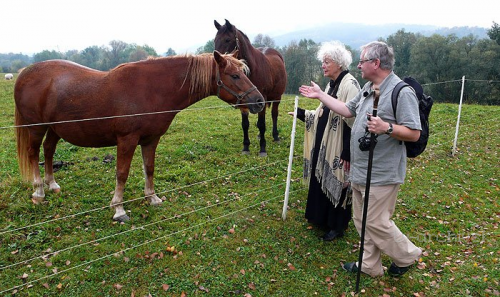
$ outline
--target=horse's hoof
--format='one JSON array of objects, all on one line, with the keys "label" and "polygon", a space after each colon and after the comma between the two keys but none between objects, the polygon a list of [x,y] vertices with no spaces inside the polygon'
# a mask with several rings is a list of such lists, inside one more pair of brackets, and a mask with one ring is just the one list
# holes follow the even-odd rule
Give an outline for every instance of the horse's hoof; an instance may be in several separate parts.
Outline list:
[{"label": "horse's hoof", "polygon": [[250,153],[250,151],[243,150],[242,153],[244,155],[249,155]]},{"label": "horse's hoof", "polygon": [[274,142],[276,143],[280,143],[281,141],[282,140],[278,137],[279,138],[274,138]]},{"label": "horse's hoof", "polygon": [[52,182],[48,184],[49,188],[49,190],[55,193],[60,193],[61,189],[59,185],[55,182]]},{"label": "horse's hoof", "polygon": [[125,214],[125,215],[120,216],[116,217],[113,217],[113,220],[118,222],[122,223],[126,222],[130,220],[130,217],[129,216]]},{"label": "horse's hoof", "polygon": [[260,152],[259,155],[259,157],[267,157],[267,152]]},{"label": "horse's hoof", "polygon": [[43,203],[44,201],[44,199],[40,199],[32,197],[34,198],[30,199],[32,200],[33,204],[38,205]]},{"label": "horse's hoof", "polygon": [[32,195],[32,199],[31,199],[33,203],[33,204],[37,205],[41,204],[45,202],[44,196],[40,196]]},{"label": "horse's hoof", "polygon": [[163,200],[157,197],[151,197],[149,200],[150,205],[155,206],[157,206],[162,204]]}]

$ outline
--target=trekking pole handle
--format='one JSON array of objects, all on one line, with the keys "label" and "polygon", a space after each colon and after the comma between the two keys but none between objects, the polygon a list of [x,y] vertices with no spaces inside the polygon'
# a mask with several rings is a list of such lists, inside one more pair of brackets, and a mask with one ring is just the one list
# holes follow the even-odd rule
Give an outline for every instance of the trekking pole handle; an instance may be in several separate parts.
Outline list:
[{"label": "trekking pole handle", "polygon": [[378,87],[377,86],[374,90],[374,95],[373,110],[372,114],[373,116],[377,116],[377,112],[378,106],[380,95],[380,91]]}]

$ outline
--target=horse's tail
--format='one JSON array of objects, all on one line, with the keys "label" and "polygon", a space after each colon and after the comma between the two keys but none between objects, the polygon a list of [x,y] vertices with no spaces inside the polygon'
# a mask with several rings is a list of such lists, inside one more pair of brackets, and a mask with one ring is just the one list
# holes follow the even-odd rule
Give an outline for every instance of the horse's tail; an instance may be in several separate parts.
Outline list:
[{"label": "horse's tail", "polygon": [[[24,127],[16,127],[15,130],[16,130],[17,152],[18,162],[20,173],[23,179],[28,180],[32,177],[32,168],[31,168],[28,154],[29,146],[29,133],[28,128]],[[15,125],[20,126],[24,124],[21,115],[16,105],[15,112]]]}]

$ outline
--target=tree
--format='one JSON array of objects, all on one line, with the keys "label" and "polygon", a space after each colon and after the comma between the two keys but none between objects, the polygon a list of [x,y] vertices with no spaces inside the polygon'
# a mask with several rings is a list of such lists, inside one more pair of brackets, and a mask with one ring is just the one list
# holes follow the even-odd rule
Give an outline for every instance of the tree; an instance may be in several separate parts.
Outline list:
[{"label": "tree", "polygon": [[264,47],[275,48],[275,43],[273,39],[267,35],[258,34],[254,39],[254,42],[251,44],[255,47]]},{"label": "tree", "polygon": [[475,80],[474,82],[467,82],[465,90],[466,96],[474,102],[483,104],[498,105],[500,104],[500,84],[494,82],[500,81],[500,58],[500,45],[493,40],[485,39],[477,40],[477,41],[471,50],[468,56],[468,62],[463,69],[466,70],[470,70],[471,72],[464,72],[464,75]]},{"label": "tree", "polygon": [[80,64],[82,64],[83,60],[81,54],[78,50],[68,50],[64,55],[66,59],[74,62]]},{"label": "tree", "polygon": [[22,53],[16,54],[12,53],[4,54],[0,53],[0,71],[3,72],[18,72],[18,70],[25,67],[31,63],[32,59],[27,55],[21,54]]},{"label": "tree", "polygon": [[144,44],[144,45],[140,47],[146,52],[148,56],[158,57],[159,56],[154,48],[146,44]]},{"label": "tree", "polygon": [[393,47],[395,58],[396,56],[395,62],[394,71],[401,76],[416,76],[410,72],[411,49],[414,45],[421,36],[410,32],[405,32],[405,29],[400,29],[395,34],[388,36],[386,43],[392,47]]},{"label": "tree", "polygon": [[499,46],[500,44],[500,25],[495,22],[493,22],[492,28],[488,30],[488,32],[487,33],[491,40],[497,41],[496,42]]},{"label": "tree", "polygon": [[[457,79],[449,71],[458,65],[455,60],[451,59],[451,44],[455,42],[457,38],[453,34],[446,37],[435,34],[432,36],[418,40],[415,44],[411,51],[411,57],[410,66],[412,71],[421,83],[432,82],[439,82]],[[446,101],[456,99],[457,91],[455,87],[447,84],[443,86],[434,86],[428,91],[437,101]]]},{"label": "tree", "polygon": [[126,62],[128,59],[128,55],[124,54],[128,44],[122,41],[114,40],[109,43],[111,49],[105,52],[105,63],[107,67],[105,68],[109,69],[113,68],[117,66],[122,63]]},{"label": "tree", "polygon": [[128,63],[129,62],[133,62],[142,60],[146,60],[148,57],[148,52],[141,47],[139,47],[141,46],[137,47],[129,53]]},{"label": "tree", "polygon": [[176,53],[172,48],[168,48],[167,53],[166,51],[165,56],[172,56],[177,55]]},{"label": "tree", "polygon": [[33,58],[33,62],[38,62],[55,59],[63,59],[63,54],[54,50],[50,51],[46,50],[42,51],[42,52],[34,54]]},{"label": "tree", "polygon": [[291,41],[289,45],[284,47],[281,51],[284,58],[288,79],[287,86],[285,92],[287,93],[296,94],[301,84],[309,84],[311,80],[313,80],[321,84],[325,84],[322,81],[321,63],[316,58],[316,54],[318,50],[318,45],[312,40],[301,39],[298,43],[295,41]]},{"label": "tree", "polygon": [[196,54],[209,53],[213,53],[215,49],[215,46],[214,39],[208,41],[207,42],[204,46],[200,47],[196,50]]},{"label": "tree", "polygon": [[28,64],[28,63],[24,61],[20,60],[13,60],[11,64],[10,71],[11,72],[17,72],[21,69],[29,65]]},{"label": "tree", "polygon": [[97,46],[86,47],[80,54],[81,56],[82,65],[84,65],[91,68],[101,70],[108,70],[103,67],[103,62],[102,60],[104,56],[105,50],[105,48],[101,48]]}]

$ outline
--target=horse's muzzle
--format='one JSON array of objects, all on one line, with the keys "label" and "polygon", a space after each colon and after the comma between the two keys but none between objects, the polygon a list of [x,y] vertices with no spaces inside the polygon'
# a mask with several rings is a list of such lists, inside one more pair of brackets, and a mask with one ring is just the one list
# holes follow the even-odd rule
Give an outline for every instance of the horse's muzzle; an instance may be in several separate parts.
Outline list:
[{"label": "horse's muzzle", "polygon": [[[255,96],[248,101],[251,101],[247,104],[249,109],[251,113],[255,114],[263,110],[265,103],[264,99],[261,95],[259,96]],[[250,103],[253,102],[255,103]]]}]

